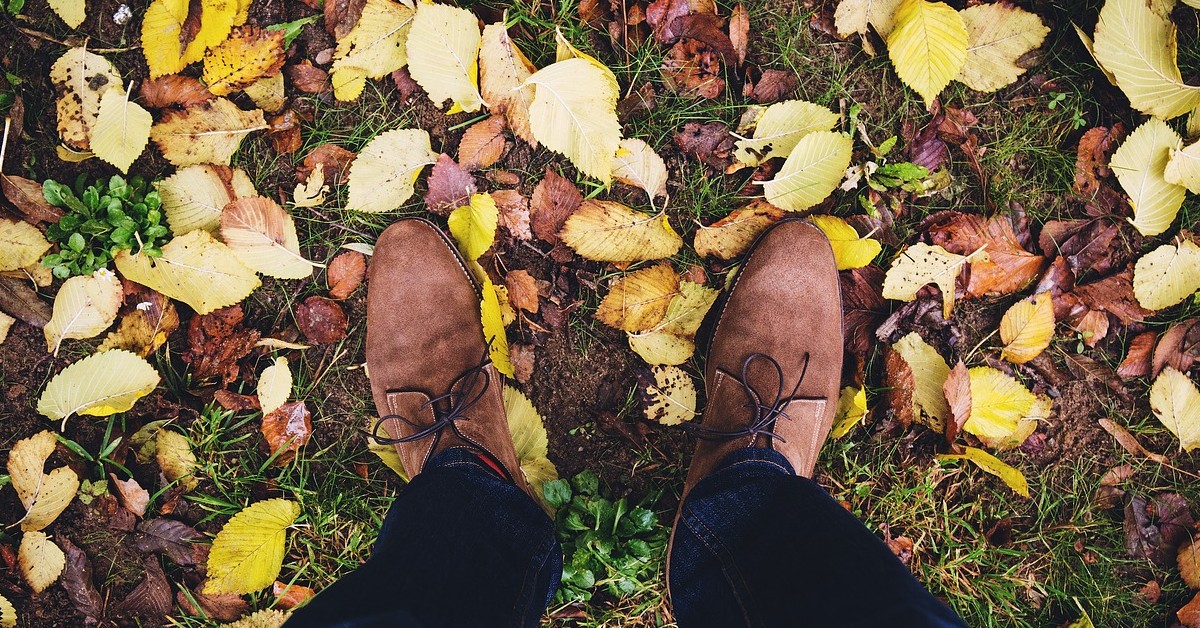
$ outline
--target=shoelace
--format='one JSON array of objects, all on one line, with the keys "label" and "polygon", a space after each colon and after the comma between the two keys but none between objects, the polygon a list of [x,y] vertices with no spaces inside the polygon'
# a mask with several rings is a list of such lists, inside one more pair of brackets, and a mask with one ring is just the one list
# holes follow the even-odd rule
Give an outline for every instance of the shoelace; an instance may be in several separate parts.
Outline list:
[{"label": "shoelace", "polygon": [[[709,440],[727,439],[731,438],[767,436],[785,443],[787,441],[772,430],[778,418],[791,419],[784,409],[787,404],[795,398],[807,371],[810,355],[805,351],[801,374],[791,392],[784,396],[784,379],[782,366],[771,356],[761,353],[753,353],[744,360],[741,370],[741,382],[749,402],[742,407],[754,409],[754,418],[747,427],[739,430],[720,430],[698,425],[689,425],[698,438]],[[750,365],[758,359],[766,360],[775,371],[777,376],[777,386],[774,401],[769,405],[764,405],[756,393],[747,382]]]},{"label": "shoelace", "polygon": [[[437,436],[444,428],[449,427],[459,437],[469,441],[459,432],[454,421],[471,418],[465,414],[483,397],[490,385],[490,375],[485,368],[492,362],[485,354],[480,363],[466,371],[453,380],[447,393],[430,399],[421,405],[421,409],[432,407],[437,418],[433,423],[408,436],[397,438],[387,437],[381,433],[383,424],[390,420],[399,420],[417,429],[420,425],[409,418],[398,414],[383,415],[373,425],[369,436],[379,443],[389,445],[420,440],[432,435]],[[468,393],[473,390],[480,376],[484,377],[483,385],[476,394],[468,397]],[[447,401],[450,407],[444,412],[439,412],[437,403]]]}]

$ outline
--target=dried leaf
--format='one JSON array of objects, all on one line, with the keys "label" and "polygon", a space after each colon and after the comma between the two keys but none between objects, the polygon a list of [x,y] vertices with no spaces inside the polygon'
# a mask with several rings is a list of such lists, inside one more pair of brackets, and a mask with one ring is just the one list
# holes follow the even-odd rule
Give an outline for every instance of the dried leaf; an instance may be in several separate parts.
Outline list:
[{"label": "dried leaf", "polygon": [[1007,216],[998,215],[989,219],[971,214],[952,213],[936,220],[928,227],[932,241],[953,253],[969,255],[983,249],[982,254],[972,256],[966,290],[968,295],[976,297],[992,294],[1011,294],[1024,288],[1040,274],[1046,259],[1025,250],[1016,237],[1011,220]]},{"label": "dried leaf", "polygon": [[941,290],[943,305],[943,317],[949,320],[955,297],[954,287],[957,276],[969,258],[951,253],[940,246],[918,243],[911,246],[895,259],[885,278],[882,294],[884,298],[911,301],[915,300],[918,291],[927,284],[933,283]]},{"label": "dried leaf", "polygon": [[228,165],[244,138],[250,133],[268,128],[261,110],[243,111],[226,98],[216,98],[196,105],[184,111],[169,110],[150,130],[150,139],[156,143],[166,159],[176,166],[186,166],[196,164],[219,164]]},{"label": "dried leaf", "polygon": [[251,26],[235,28],[229,37],[211,49],[204,59],[203,79],[211,93],[217,96],[225,96],[234,91],[248,87],[261,78],[278,74],[284,63],[284,31],[280,29],[265,29]]},{"label": "dried leaf", "polygon": [[[1186,189],[1165,180],[1165,169],[1170,157],[1171,150],[1178,150],[1182,145],[1182,139],[1172,128],[1158,118],[1151,118],[1134,130],[1111,157],[1110,165],[1122,187],[1129,196],[1134,216],[1130,221],[1142,235],[1151,236],[1160,234],[1169,228],[1177,215],[1185,197]],[[1127,0],[1111,0],[1115,2],[1127,2]],[[1200,97],[1200,87],[1196,93]]]},{"label": "dried leaf", "polygon": [[0,216],[0,271],[7,271],[18,270],[32,265],[38,262],[41,258],[52,246],[35,226],[26,222],[11,220]]},{"label": "dried leaf", "polygon": [[137,531],[132,537],[132,545],[136,550],[145,554],[154,554],[163,553],[179,566],[186,567],[196,564],[194,543],[203,539],[204,535],[185,523],[176,520],[159,517],[141,522],[137,527]]},{"label": "dried leaf", "polygon": [[615,109],[620,89],[612,72],[593,60],[582,58],[570,58],[547,66],[530,76],[523,85],[534,87],[534,97],[529,110],[530,126],[535,138],[548,149],[566,156],[582,173],[595,178],[606,184],[611,180],[612,158],[617,150],[621,135]]},{"label": "dried leaf", "polygon": [[345,338],[348,323],[344,312],[336,302],[319,296],[310,296],[296,308],[296,318],[298,327],[307,339],[317,344],[335,343]]},{"label": "dried leaf", "polygon": [[1037,15],[1005,2],[968,7],[959,13],[967,30],[968,42],[966,59],[956,79],[980,92],[992,92],[1015,82],[1026,69],[1016,64],[1021,57],[1038,48],[1050,31]]},{"label": "dried leaf", "polygon": [[109,327],[115,320],[122,301],[122,286],[116,275],[104,268],[92,275],[71,277],[63,284],[55,298],[53,316],[43,329],[48,351],[56,356],[63,340],[69,338],[85,339],[94,337]]},{"label": "dried leaf", "polygon": [[1033,359],[1048,347],[1054,335],[1055,320],[1052,300],[1048,294],[1043,293],[1017,303],[1008,309],[1001,320],[999,331],[1004,347],[1000,357],[1015,364],[1023,364]]},{"label": "dried leaf", "polygon": [[533,89],[520,87],[537,70],[522,53],[509,36],[504,22],[484,26],[479,54],[479,71],[481,92],[491,111],[502,113],[513,133],[536,148],[538,144],[530,127],[529,112],[533,97]]},{"label": "dried leaf", "polygon": [[329,286],[329,297],[338,300],[347,299],[361,284],[365,275],[366,267],[366,259],[364,255],[355,251],[346,251],[335,256],[328,266],[326,273],[326,280]]},{"label": "dried leaf", "polygon": [[214,376],[219,376],[225,385],[237,379],[239,371],[237,362],[254,348],[260,336],[257,330],[246,329],[242,324],[244,314],[239,304],[191,318],[188,331],[188,349],[183,356],[184,362],[191,364],[193,380],[202,381]]},{"label": "dried leaf", "polygon": [[119,326],[108,334],[97,349],[101,351],[112,349],[124,349],[145,357],[155,353],[166,341],[169,335],[179,327],[180,321],[174,303],[162,294],[140,285],[129,282],[125,287],[125,303]]},{"label": "dried leaf", "polygon": [[432,168],[427,183],[428,189],[424,197],[426,208],[433,213],[440,215],[448,215],[454,210],[469,204],[471,196],[477,192],[477,188],[474,177],[465,169],[455,162],[447,154],[441,154]]},{"label": "dried leaf", "polygon": [[162,109],[170,107],[185,109],[198,105],[215,97],[204,84],[195,78],[178,74],[171,74],[143,82],[139,92],[142,100],[146,106],[155,109]]},{"label": "dried leaf", "polygon": [[622,139],[614,159],[612,167],[613,177],[622,182],[639,188],[647,193],[649,201],[653,207],[655,198],[667,196],[667,173],[665,164],[662,159],[650,146],[640,139]]},{"label": "dried leaf", "polygon": [[[340,28],[332,30],[338,41],[331,73],[333,91],[338,100],[347,101],[359,98],[367,78],[382,78],[403,67],[409,62],[406,45],[416,13],[413,7],[388,0],[367,0],[357,5],[359,9],[349,11],[347,15],[354,26],[343,35],[338,32]],[[342,3],[330,2],[326,4],[325,14],[327,28],[330,23],[331,10]],[[361,18],[353,19],[353,13],[361,13]]]},{"label": "dried leaf", "polygon": [[533,233],[539,239],[553,245],[559,243],[559,233],[565,223],[583,203],[583,197],[576,186],[553,170],[547,168],[543,178],[534,189],[530,203],[530,217]]},{"label": "dried leaf", "polygon": [[113,64],[103,57],[81,48],[71,48],[56,60],[50,71],[50,80],[57,92],[57,126],[60,139],[69,146],[82,151],[88,151],[100,109],[101,98],[105,92],[114,87],[122,91],[122,78]]},{"label": "dried leaf", "polygon": [[678,425],[691,420],[696,416],[696,389],[690,377],[686,372],[675,366],[652,366],[649,377],[639,377],[639,390],[644,408],[644,415],[647,420],[654,421],[664,425]]},{"label": "dried leaf", "polygon": [[496,163],[504,154],[508,148],[509,144],[503,133],[505,126],[504,118],[498,115],[494,115],[467,128],[462,135],[459,145],[459,162],[465,170],[470,171],[486,168]]},{"label": "dried leaf", "polygon": [[1133,293],[1142,307],[1151,310],[1158,310],[1170,307],[1182,302],[1200,289],[1200,247],[1189,239],[1182,238],[1177,246],[1170,244],[1165,244],[1148,253],[1138,260],[1134,268],[1133,283]]},{"label": "dried leaf", "polygon": [[1030,497],[1027,480],[1020,471],[982,450],[967,446],[963,454],[937,454],[937,460],[948,460],[967,459],[986,472],[1001,478],[1014,492],[1026,498]]},{"label": "dried leaf", "polygon": [[296,401],[283,404],[274,410],[266,411],[262,421],[261,430],[269,449],[270,455],[275,457],[275,465],[283,465],[290,461],[298,450],[307,442],[312,432],[311,416],[304,402]]},{"label": "dried leaf", "polygon": [[125,508],[133,514],[143,518],[151,498],[150,493],[145,489],[132,477],[127,480],[120,480],[115,473],[110,473],[111,485],[116,488],[116,492]]},{"label": "dried leaf", "polygon": [[600,304],[595,315],[598,320],[612,327],[631,332],[645,331],[657,325],[664,317],[671,301],[679,292],[679,277],[670,264],[662,263],[624,275],[616,281]]},{"label": "dried leaf", "polygon": [[424,167],[435,162],[437,155],[430,147],[430,139],[427,131],[416,129],[396,129],[379,134],[368,143],[351,164],[348,180],[347,209],[375,213],[394,210],[410,198],[414,191],[413,184]]},{"label": "dried leaf", "polygon": [[292,217],[271,199],[262,197],[247,197],[234,200],[224,208],[221,217],[221,236],[235,257],[248,267],[265,275],[286,279],[302,279],[311,275],[313,264],[302,257],[299,250],[299,243]]},{"label": "dried leaf", "polygon": [[185,492],[193,490],[198,486],[199,481],[194,474],[199,465],[190,444],[185,436],[169,429],[162,429],[157,432],[156,441],[156,460],[164,475],[169,482],[178,482]]},{"label": "dried leaf", "polygon": [[1190,451],[1200,446],[1200,391],[1187,375],[1169,366],[1157,376],[1150,390],[1150,406],[1155,415],[1163,425],[1180,439],[1180,448],[1185,451]]},{"label": "dried leaf", "polygon": [[743,254],[762,232],[785,215],[781,209],[763,201],[752,201],[751,203],[733,212],[709,226],[699,226],[694,235],[694,247],[697,254],[703,257],[710,255],[725,260],[731,260]]},{"label": "dried leaf", "polygon": [[153,183],[161,198],[163,211],[173,234],[179,237],[197,229],[215,232],[219,227],[223,208],[235,199],[258,195],[253,183],[243,170],[224,166],[203,164],[184,167],[171,176]]},{"label": "dried leaf", "polygon": [[55,468],[49,473],[44,472],[45,463],[56,447],[57,442],[53,432],[44,431],[14,443],[9,453],[7,468],[11,482],[26,513],[20,520],[22,530],[26,532],[40,530],[53,523],[74,498],[79,488],[79,479],[75,472],[66,466]]},{"label": "dried leaf", "polygon": [[563,242],[585,258],[595,261],[628,262],[661,259],[675,254],[682,245],[682,240],[670,225],[666,215],[653,216],[635,211],[617,202],[588,199],[566,221],[560,233]]}]

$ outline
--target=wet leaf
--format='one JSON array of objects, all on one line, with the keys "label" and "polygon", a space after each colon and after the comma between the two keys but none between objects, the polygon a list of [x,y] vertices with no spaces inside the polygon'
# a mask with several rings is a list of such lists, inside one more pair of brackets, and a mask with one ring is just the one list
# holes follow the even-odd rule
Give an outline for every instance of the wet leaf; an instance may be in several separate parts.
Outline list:
[{"label": "wet leaf", "polygon": [[307,339],[317,344],[325,344],[337,342],[346,337],[347,320],[344,312],[336,302],[319,296],[310,296],[296,308],[296,318],[298,327]]},{"label": "wet leaf", "polygon": [[275,456],[274,464],[283,465],[290,461],[298,450],[307,442],[312,432],[311,415],[304,402],[296,401],[283,404],[274,410],[266,411],[262,422],[261,429],[271,456]]},{"label": "wet leaf", "polygon": [[286,530],[300,514],[300,505],[283,499],[272,499],[254,503],[233,516],[223,527],[214,540],[208,559],[208,580],[203,588],[205,594],[225,593],[242,594],[255,592],[272,584],[281,569],[286,540]]}]

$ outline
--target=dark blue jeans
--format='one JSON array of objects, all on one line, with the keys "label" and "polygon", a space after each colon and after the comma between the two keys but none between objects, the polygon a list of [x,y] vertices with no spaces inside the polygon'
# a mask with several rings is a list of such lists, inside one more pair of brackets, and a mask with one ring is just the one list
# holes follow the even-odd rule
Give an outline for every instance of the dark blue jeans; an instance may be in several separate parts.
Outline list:
[{"label": "dark blue jeans", "polygon": [[[714,474],[697,484],[683,506],[670,559],[672,604],[680,627],[794,626],[964,627],[963,622],[924,589],[879,539],[811,480],[795,476],[785,457],[769,449],[746,449],[731,455]],[[532,499],[487,468],[470,451],[454,449],[439,453],[397,497],[386,518],[370,561],[320,593],[288,622],[285,627],[417,627],[428,628],[536,626],[560,581],[562,557],[552,522]]]}]

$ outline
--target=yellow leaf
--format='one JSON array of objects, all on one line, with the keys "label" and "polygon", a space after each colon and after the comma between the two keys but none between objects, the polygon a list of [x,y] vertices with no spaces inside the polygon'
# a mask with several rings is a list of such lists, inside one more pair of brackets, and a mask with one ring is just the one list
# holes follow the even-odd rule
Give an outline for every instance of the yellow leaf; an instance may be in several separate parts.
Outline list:
[{"label": "yellow leaf", "polygon": [[240,4],[237,0],[201,0],[195,4],[200,10],[199,29],[190,42],[183,42],[182,37],[183,28],[189,17],[189,0],[153,0],[145,12],[142,27],[142,46],[152,79],[178,72],[191,63],[201,60],[206,50],[220,43],[228,37],[238,17]]},{"label": "yellow leaf", "polygon": [[125,278],[153,289],[169,297],[186,303],[200,314],[205,314],[219,308],[238,303],[261,285],[254,271],[243,265],[227,246],[216,240],[206,231],[197,230],[175,238],[162,247],[162,257],[150,258],[144,254],[130,255],[128,251],[121,251],[114,259],[116,267]]},{"label": "yellow leaf", "polygon": [[1165,244],[1148,253],[1138,260],[1134,267],[1133,288],[1134,294],[1141,306],[1151,310],[1159,310],[1178,304],[1200,289],[1200,247],[1187,239],[1182,239],[1178,246]]},{"label": "yellow leaf", "polygon": [[807,101],[790,100],[769,105],[757,121],[752,138],[736,140],[734,156],[739,162],[747,166],[755,166],[772,158],[789,156],[800,140],[810,133],[832,131],[840,118],[827,108]]},{"label": "yellow leaf", "polygon": [[363,7],[361,17],[350,32],[338,42],[331,70],[331,81],[336,99],[344,101],[353,100],[359,97],[367,78],[381,78],[405,66],[407,62],[406,44],[416,12],[413,8],[388,0],[367,0]]},{"label": "yellow leaf", "polygon": [[154,390],[160,380],[158,373],[147,361],[131,352],[114,349],[86,357],[66,367],[50,381],[39,399],[37,411],[52,420],[65,420],[75,413],[96,416],[105,416],[129,410],[137,400]]},{"label": "yellow leaf", "polygon": [[371,436],[375,421],[372,419],[368,418],[365,430],[368,449],[374,454],[387,466],[399,476],[403,481],[407,482],[409,478],[403,467],[402,462],[394,446],[390,444],[381,443]]},{"label": "yellow leaf", "polygon": [[887,37],[889,55],[899,77],[903,82],[922,96],[927,108],[931,108],[937,96],[958,75],[967,58],[968,34],[963,19],[959,13],[945,3],[922,0],[903,0],[895,13],[895,26]]},{"label": "yellow leaf", "polygon": [[499,372],[509,377],[513,376],[514,371],[509,354],[508,343],[503,321],[502,313],[496,286],[490,280],[485,277],[482,284],[481,318],[484,338],[488,345],[490,359]]},{"label": "yellow leaf", "polygon": [[0,271],[7,271],[18,270],[32,265],[38,262],[45,253],[50,249],[51,245],[37,228],[26,222],[0,217]]},{"label": "yellow leaf", "polygon": [[536,148],[538,144],[530,126],[529,110],[533,100],[533,87],[523,87],[524,82],[537,70],[532,63],[524,56],[509,36],[504,23],[500,22],[484,26],[479,56],[479,69],[481,94],[493,112],[502,112],[514,134]]},{"label": "yellow leaf", "polygon": [[1183,202],[1186,190],[1181,186],[1170,183],[1165,179],[1165,170],[1172,151],[1182,147],[1182,138],[1161,119],[1151,118],[1134,130],[1114,153],[1110,161],[1110,166],[1124,190],[1129,196],[1134,216],[1130,221],[1139,232],[1147,236],[1157,235],[1167,230],[1173,222]]},{"label": "yellow leaf", "polygon": [[646,261],[664,258],[675,254],[682,245],[682,239],[671,227],[665,214],[650,215],[635,211],[617,202],[588,199],[566,221],[560,235],[562,241],[584,258],[595,261],[622,262]]},{"label": "yellow leaf", "polygon": [[871,263],[877,255],[881,252],[882,248],[879,242],[867,237],[860,237],[855,229],[843,219],[835,216],[818,215],[809,217],[816,226],[822,230],[830,241],[834,254],[838,270],[846,270],[860,268]]},{"label": "yellow leaf", "polygon": [[39,531],[28,531],[23,534],[18,550],[18,564],[25,579],[35,594],[41,593],[57,581],[65,566],[65,556],[62,550],[43,533]]},{"label": "yellow leaf", "polygon": [[77,151],[65,145],[59,144],[56,148],[56,153],[60,160],[69,163],[81,163],[95,156],[91,151]]},{"label": "yellow leaf", "polygon": [[667,365],[676,366],[687,362],[695,353],[696,348],[694,338],[670,334],[659,331],[650,330],[645,332],[633,333],[627,332],[630,348],[649,364],[654,365]]},{"label": "yellow leaf", "polygon": [[669,263],[662,263],[627,274],[616,281],[600,304],[595,314],[596,319],[612,327],[632,332],[648,330],[662,321],[673,298],[679,294],[679,277]]},{"label": "yellow leaf", "polygon": [[1030,496],[1027,481],[1023,474],[1018,470],[984,451],[973,447],[966,447],[964,454],[941,454],[937,455],[938,460],[954,460],[967,459],[984,471],[998,477],[1016,493],[1026,498]]},{"label": "yellow leaf", "polygon": [[59,95],[56,104],[58,133],[63,142],[75,149],[82,151],[88,150],[98,114],[102,95],[111,88],[120,88],[123,82],[115,67],[105,58],[80,47],[70,49],[55,61],[50,72],[50,79]]},{"label": "yellow leaf", "polygon": [[406,46],[409,70],[413,79],[425,90],[434,104],[440,108],[448,98],[456,105],[456,111],[475,112],[484,104],[478,89],[478,58],[481,40],[478,18],[469,10],[436,3],[419,3]]},{"label": "yellow leaf", "polygon": [[1146,0],[1107,0],[1101,9],[1096,27],[1093,47],[1096,60],[1114,76],[1117,84],[1129,99],[1132,107],[1144,113],[1164,119],[1169,119],[1185,114],[1200,105],[1200,87],[1189,85],[1183,81],[1177,61],[1176,27],[1169,17],[1169,9],[1151,3]]},{"label": "yellow leaf", "polygon": [[783,217],[785,212],[764,201],[754,201],[748,205],[732,212],[727,216],[709,226],[699,226],[694,235],[694,246],[696,253],[702,257],[711,255],[724,260],[730,260],[743,254],[766,228]]},{"label": "yellow leaf", "polygon": [[276,113],[283,109],[287,102],[285,90],[284,76],[282,72],[278,71],[272,75],[259,79],[244,88],[244,93],[249,96],[256,106],[268,113]]},{"label": "yellow leaf", "polygon": [[297,207],[315,207],[325,203],[325,196],[330,188],[324,184],[324,163],[317,163],[309,175],[308,179],[304,182],[296,185],[293,191],[293,205]]},{"label": "yellow leaf", "polygon": [[953,307],[955,294],[955,281],[969,257],[950,253],[940,246],[918,243],[911,246],[894,259],[891,267],[886,273],[882,294],[884,298],[905,301],[913,301],[921,288],[931,283],[937,285],[942,293],[944,318],[949,319]]},{"label": "yellow leaf", "polygon": [[811,208],[827,198],[837,186],[849,164],[852,155],[853,143],[850,138],[840,133],[829,131],[814,131],[801,137],[774,178],[764,183],[764,192],[768,202],[787,211],[801,211]]},{"label": "yellow leaf", "polygon": [[684,279],[679,284],[679,293],[672,298],[661,321],[648,331],[628,334],[630,348],[648,363],[654,365],[679,365],[691,358],[695,350],[694,338],[706,315],[718,296],[718,291]]},{"label": "yellow leaf", "polygon": [[292,385],[292,376],[286,357],[278,357],[273,364],[265,369],[259,378],[256,392],[264,415],[268,414],[283,405],[290,396]]},{"label": "yellow leaf", "polygon": [[78,476],[68,467],[57,467],[48,474],[44,472],[44,464],[56,448],[57,440],[53,433],[47,430],[16,442],[9,451],[7,467],[11,482],[26,513],[20,520],[22,530],[29,531],[41,530],[51,524],[69,505],[76,495],[79,485]]},{"label": "yellow leaf", "polygon": [[526,480],[543,507],[550,510],[543,496],[543,486],[545,482],[558,479],[557,470],[547,457],[548,449],[548,439],[543,419],[528,398],[515,388],[505,385],[502,392],[509,430],[514,442],[517,457]]},{"label": "yellow leaf", "polygon": [[179,318],[177,310],[173,302],[162,295],[155,294],[151,299],[137,303],[135,307],[122,316],[119,326],[108,334],[96,350],[124,349],[146,357],[156,352],[166,341],[169,335],[179,327]]},{"label": "yellow leaf", "polygon": [[1004,346],[1000,357],[1015,364],[1023,364],[1038,356],[1049,346],[1055,330],[1055,319],[1052,299],[1048,293],[1041,293],[1027,300],[1023,300],[1011,306],[1002,318],[999,329],[1000,336]]},{"label": "yellow leaf", "polygon": [[[1164,179],[1169,183],[1182,186],[1195,194],[1200,194],[1200,140],[1180,150],[1171,149],[1170,157],[1164,171]],[[1193,118],[1200,120],[1200,115],[1193,114]]]},{"label": "yellow leaf", "polygon": [[664,161],[645,141],[638,139],[624,139],[620,143],[612,165],[612,175],[619,181],[639,188],[647,193],[652,208],[655,198],[667,196],[667,173]]},{"label": "yellow leaf", "polygon": [[475,261],[488,250],[494,242],[498,223],[498,209],[490,194],[484,193],[471,194],[469,204],[452,211],[448,218],[448,226],[464,257],[469,260]]},{"label": "yellow leaf", "polygon": [[86,18],[85,0],[49,0],[48,4],[53,10],[63,21],[66,25],[72,29],[77,29],[83,22]]},{"label": "yellow leaf", "polygon": [[1018,59],[1041,45],[1050,29],[1044,25],[1038,16],[1006,3],[994,3],[973,6],[959,12],[968,33],[968,45],[965,63],[956,78],[973,89],[982,92],[993,92],[1016,81],[1026,70],[1016,64]]},{"label": "yellow leaf", "polygon": [[438,154],[431,149],[429,136],[426,131],[418,129],[396,129],[379,134],[368,143],[352,162],[348,179],[347,209],[373,213],[389,211],[399,208],[414,192],[414,184],[422,169],[436,161]]},{"label": "yellow leaf", "polygon": [[1110,84],[1115,87],[1117,86],[1117,81],[1115,76],[1101,64],[1096,56],[1094,48],[1094,42],[1090,35],[1081,29],[1078,25],[1073,23],[1072,25],[1076,33],[1084,47],[1098,67],[1105,76]]},{"label": "yellow leaf", "polygon": [[866,35],[868,31],[868,25],[873,26],[878,34],[886,39],[894,26],[894,15],[902,0],[841,0],[835,12],[835,25],[839,36],[844,38],[854,33]]},{"label": "yellow leaf", "polygon": [[204,583],[203,593],[210,595],[231,594],[238,595],[256,592],[272,584],[280,572],[285,552],[286,530],[300,514],[301,509],[297,503],[283,499],[270,499],[252,504],[236,514],[225,524],[214,540],[207,560],[208,580]]},{"label": "yellow leaf", "polygon": [[153,119],[150,113],[135,103],[130,102],[125,90],[118,86],[104,92],[101,98],[99,110],[91,142],[91,150],[95,156],[114,166],[123,173],[127,173],[130,166],[144,150],[148,142]]},{"label": "yellow leaf", "polygon": [[260,78],[278,73],[284,62],[284,33],[283,29],[269,30],[254,27],[237,27],[229,37],[211,49],[205,57],[202,77],[210,92],[217,96],[224,96],[232,92],[249,86]]},{"label": "yellow leaf", "polygon": [[985,438],[997,439],[1007,437],[1013,433],[1022,419],[1030,415],[1038,399],[1019,382],[999,370],[989,367],[982,366],[969,369],[971,397],[972,402],[970,415],[962,427],[964,431]]},{"label": "yellow leaf", "polygon": [[0,311],[0,345],[7,339],[10,330],[16,319]]},{"label": "yellow leaf", "polygon": [[1168,365],[1156,378],[1150,390],[1150,406],[1155,415],[1163,425],[1180,439],[1181,450],[1191,451],[1200,446],[1200,393],[1195,384],[1183,373]]},{"label": "yellow leaf", "polygon": [[1012,432],[1002,437],[994,438],[983,436],[977,436],[985,446],[1000,451],[1012,449],[1020,446],[1028,437],[1034,433],[1040,423],[1048,420],[1052,414],[1053,401],[1048,395],[1036,395],[1035,402],[1026,416],[1020,419]]},{"label": "yellow leaf", "polygon": [[156,432],[155,445],[155,455],[157,463],[168,481],[177,483],[184,488],[185,492],[193,490],[198,486],[199,481],[195,476],[195,472],[198,466],[198,462],[186,437],[180,433],[167,429],[160,429]]},{"label": "yellow leaf", "polygon": [[621,136],[621,131],[615,110],[619,92],[615,78],[611,71],[589,59],[573,58],[557,62],[538,71],[528,78],[522,86],[534,86],[534,97],[529,109],[530,125],[534,137],[547,148],[566,156],[582,173],[595,178],[606,184],[611,180],[613,157],[617,151]]},{"label": "yellow leaf", "polygon": [[313,264],[301,256],[293,218],[271,199],[257,196],[237,199],[224,208],[221,218],[221,235],[227,246],[240,261],[248,267],[265,275],[286,279],[301,279],[311,275]]},{"label": "yellow leaf", "polygon": [[92,338],[107,329],[115,320],[123,298],[122,286],[115,274],[104,268],[89,276],[75,276],[66,280],[55,297],[52,317],[43,330],[47,345],[47,351],[56,355],[63,340],[68,338],[79,339]]},{"label": "yellow leaf", "polygon": [[950,409],[943,392],[943,386],[951,371],[943,357],[914,330],[902,338],[891,347],[904,359],[912,371],[913,381],[912,400],[914,417],[939,432],[944,431],[945,421],[951,416]]},{"label": "yellow leaf", "polygon": [[161,120],[151,128],[150,137],[158,146],[166,159],[176,166],[184,166],[207,163],[227,165],[247,134],[268,128],[261,110],[243,111],[226,98],[214,98],[183,111],[168,111]]},{"label": "yellow leaf", "polygon": [[839,397],[838,408],[830,435],[831,438],[840,439],[861,423],[867,412],[867,405],[865,389],[848,386],[843,388]]},{"label": "yellow leaf", "polygon": [[223,208],[231,202],[239,198],[258,195],[252,182],[243,170],[211,165],[192,165],[180,169],[173,175],[154,184],[161,198],[162,208],[173,234],[179,237],[194,230],[214,231],[219,227]]},{"label": "yellow leaf", "polygon": [[677,425],[693,419],[697,414],[695,410],[697,393],[693,382],[686,372],[675,366],[653,366],[651,370],[651,380],[641,382],[640,390],[644,407],[644,415],[649,420],[658,422],[664,425]]},{"label": "yellow leaf", "polygon": [[221,625],[225,628],[281,628],[291,616],[291,611],[286,612],[273,608],[259,610],[234,622]]},{"label": "yellow leaf", "polygon": [[15,628],[17,620],[17,615],[16,610],[12,603],[4,596],[0,596],[0,628]]}]

